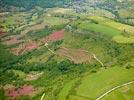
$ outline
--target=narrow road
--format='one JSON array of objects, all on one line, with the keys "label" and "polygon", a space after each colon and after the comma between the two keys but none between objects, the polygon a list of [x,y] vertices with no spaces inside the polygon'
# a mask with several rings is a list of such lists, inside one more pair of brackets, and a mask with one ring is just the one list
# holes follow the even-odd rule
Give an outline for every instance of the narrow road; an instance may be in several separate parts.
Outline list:
[{"label": "narrow road", "polygon": [[103,68],[104,64],[97,58],[95,54],[93,54],[93,58],[100,63]]},{"label": "narrow road", "polygon": [[97,100],[101,100],[102,98],[110,93],[115,90],[121,87],[134,83],[134,81],[130,81],[132,82],[128,82],[121,85],[115,87],[106,92],[97,98],[95,99]]},{"label": "narrow road", "polygon": [[44,92],[40,100],[44,100],[45,94]]},{"label": "narrow road", "polygon": [[47,43],[45,43],[45,47],[53,54],[56,54],[49,48]]},{"label": "narrow road", "polygon": [[[48,47],[48,43],[45,43],[45,47],[53,54],[55,54],[55,52],[54,52]],[[44,100],[45,94],[44,92],[43,95],[42,95],[40,100]]]}]

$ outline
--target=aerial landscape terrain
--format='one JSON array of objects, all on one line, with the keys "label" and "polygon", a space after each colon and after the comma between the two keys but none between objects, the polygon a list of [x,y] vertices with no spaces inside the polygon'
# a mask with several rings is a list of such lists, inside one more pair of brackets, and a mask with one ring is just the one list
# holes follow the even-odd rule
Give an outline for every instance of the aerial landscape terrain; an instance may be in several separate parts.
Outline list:
[{"label": "aerial landscape terrain", "polygon": [[134,0],[0,0],[0,100],[134,100]]}]

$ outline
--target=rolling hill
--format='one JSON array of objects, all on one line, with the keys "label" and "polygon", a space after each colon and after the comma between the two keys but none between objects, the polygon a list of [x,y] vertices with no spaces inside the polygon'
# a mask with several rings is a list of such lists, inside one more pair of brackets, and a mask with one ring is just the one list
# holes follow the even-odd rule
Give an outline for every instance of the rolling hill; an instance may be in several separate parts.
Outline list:
[{"label": "rolling hill", "polygon": [[134,88],[134,40],[134,11],[133,0],[0,0],[0,100],[115,100],[133,100]]}]

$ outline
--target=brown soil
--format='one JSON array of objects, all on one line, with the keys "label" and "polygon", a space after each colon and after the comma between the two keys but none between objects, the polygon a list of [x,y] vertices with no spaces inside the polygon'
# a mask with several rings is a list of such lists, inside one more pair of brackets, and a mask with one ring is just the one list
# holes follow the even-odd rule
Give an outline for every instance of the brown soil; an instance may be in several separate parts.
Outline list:
[{"label": "brown soil", "polygon": [[57,53],[59,56],[68,58],[68,59],[76,64],[83,63],[89,63],[91,61],[92,57],[93,56],[89,53],[87,53],[89,52],[82,49],[75,49],[65,48],[64,47],[60,48],[57,52]]},{"label": "brown soil", "polygon": [[0,28],[0,37],[2,37],[6,35],[7,33],[4,31],[2,31],[4,30]]},{"label": "brown soil", "polygon": [[42,72],[40,73],[31,73],[26,76],[26,80],[29,81],[36,80],[44,73]]},{"label": "brown soil", "polygon": [[12,38],[11,38],[8,40],[4,41],[4,44],[8,45],[12,45],[22,42],[22,41],[15,37]]},{"label": "brown soil", "polygon": [[44,41],[48,43],[48,42],[52,42],[56,41],[61,40],[64,38],[64,30],[63,29],[55,32],[54,32],[45,38]]},{"label": "brown soil", "polygon": [[38,48],[38,44],[34,41],[30,41],[30,42],[19,45],[19,47],[17,48],[12,48],[11,51],[13,53],[16,55],[22,55],[24,52],[31,51],[34,49]]},{"label": "brown soil", "polygon": [[47,26],[43,23],[42,23],[40,24],[39,24],[27,27],[26,29],[25,27],[25,30],[21,32],[21,35],[25,35],[29,32],[34,31],[38,31],[43,29]]}]

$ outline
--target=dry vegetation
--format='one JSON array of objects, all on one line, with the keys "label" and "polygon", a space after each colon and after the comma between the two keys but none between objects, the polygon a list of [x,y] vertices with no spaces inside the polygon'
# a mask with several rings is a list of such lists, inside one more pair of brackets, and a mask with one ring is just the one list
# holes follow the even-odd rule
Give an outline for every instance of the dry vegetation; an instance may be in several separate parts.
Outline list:
[{"label": "dry vegetation", "polygon": [[64,57],[65,57],[76,64],[86,63],[90,63],[90,62],[92,58],[91,54],[89,53],[87,53],[89,52],[82,49],[73,49],[67,48],[61,47],[63,48],[60,48],[57,52],[59,56]]}]

